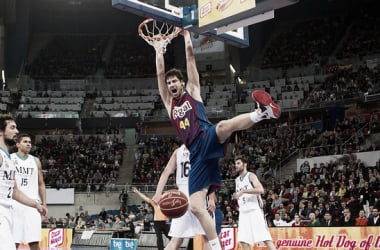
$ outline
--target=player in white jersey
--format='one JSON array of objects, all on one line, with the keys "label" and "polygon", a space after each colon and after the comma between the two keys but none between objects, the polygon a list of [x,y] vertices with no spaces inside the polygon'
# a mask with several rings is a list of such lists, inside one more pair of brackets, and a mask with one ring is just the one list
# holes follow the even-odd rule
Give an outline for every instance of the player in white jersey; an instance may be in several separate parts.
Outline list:
[{"label": "player in white jersey", "polygon": [[[45,184],[43,179],[41,163],[38,158],[29,154],[32,146],[31,137],[27,134],[19,134],[16,144],[18,151],[10,155],[16,169],[16,182],[20,190],[32,199],[42,204],[46,209],[46,195]],[[13,235],[16,243],[16,247],[21,243],[28,243],[31,250],[39,249],[39,242],[41,239],[41,215],[34,209],[24,205],[16,201],[13,206],[14,218]]]},{"label": "player in white jersey", "polygon": [[[162,194],[164,186],[165,186],[169,176],[176,171],[176,183],[179,190],[185,194],[189,200],[188,181],[189,172],[191,167],[189,157],[190,153],[184,144],[175,150],[160,177],[154,197],[152,199],[158,203]],[[193,238],[196,234],[205,235],[205,234],[199,221],[195,215],[190,210],[190,205],[188,211],[182,216],[178,218],[172,219],[169,235],[172,237],[165,250],[179,249],[185,238]],[[211,214],[215,211],[215,199],[213,196],[210,203],[209,201],[208,209]],[[209,244],[205,243],[205,249],[210,249]]]},{"label": "player in white jersey", "polygon": [[13,222],[12,209],[13,199],[18,201],[25,205],[36,208],[42,215],[46,215],[46,209],[37,202],[27,196],[19,189],[15,180],[15,167],[9,154],[9,147],[15,144],[18,132],[16,123],[11,116],[5,115],[0,116],[0,249],[9,250],[16,249],[16,247],[12,232]]},{"label": "player in white jersey", "polygon": [[268,249],[274,250],[275,249],[263,212],[263,203],[260,195],[264,193],[264,189],[261,183],[255,174],[247,171],[247,166],[248,162],[246,158],[242,156],[237,156],[235,159],[235,164],[236,172],[240,175],[235,179],[236,187],[236,192],[235,196],[238,201],[239,209],[238,234],[238,240],[243,250],[251,249],[251,247],[254,243],[263,242],[267,245]]}]

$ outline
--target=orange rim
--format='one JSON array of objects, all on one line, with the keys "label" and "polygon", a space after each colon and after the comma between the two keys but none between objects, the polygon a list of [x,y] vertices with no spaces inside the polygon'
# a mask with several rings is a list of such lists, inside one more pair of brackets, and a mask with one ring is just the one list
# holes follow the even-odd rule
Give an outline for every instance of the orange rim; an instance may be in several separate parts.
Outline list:
[{"label": "orange rim", "polygon": [[138,28],[138,32],[140,36],[144,38],[144,39],[153,40],[152,37],[148,36],[145,35],[142,31],[142,27],[146,25],[148,23],[154,20],[151,18],[147,18],[149,19],[146,19],[142,22],[140,24]]}]

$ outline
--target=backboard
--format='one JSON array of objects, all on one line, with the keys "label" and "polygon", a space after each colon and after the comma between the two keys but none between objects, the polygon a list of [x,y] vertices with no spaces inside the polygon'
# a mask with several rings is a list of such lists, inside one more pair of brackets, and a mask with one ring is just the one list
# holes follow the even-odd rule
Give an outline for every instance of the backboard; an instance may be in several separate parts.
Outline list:
[{"label": "backboard", "polygon": [[196,34],[200,34],[211,37],[237,47],[249,47],[248,26],[257,23],[273,18],[275,10],[298,2],[300,0],[178,0],[112,0],[113,7],[147,18],[152,18],[160,22],[163,22],[187,29]]}]

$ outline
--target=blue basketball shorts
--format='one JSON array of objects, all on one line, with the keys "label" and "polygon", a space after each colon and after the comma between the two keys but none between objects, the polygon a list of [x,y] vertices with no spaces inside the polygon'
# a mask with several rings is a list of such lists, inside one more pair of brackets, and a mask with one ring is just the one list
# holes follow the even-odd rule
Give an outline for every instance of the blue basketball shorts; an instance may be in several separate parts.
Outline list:
[{"label": "blue basketball shorts", "polygon": [[190,157],[191,169],[189,175],[189,195],[201,190],[208,188],[208,193],[211,193],[217,189],[221,186],[221,174],[219,164],[219,159],[225,156],[227,150],[228,140],[224,143],[220,143],[216,133],[216,125],[211,125],[208,129],[201,132],[198,136],[193,142],[190,148]]}]

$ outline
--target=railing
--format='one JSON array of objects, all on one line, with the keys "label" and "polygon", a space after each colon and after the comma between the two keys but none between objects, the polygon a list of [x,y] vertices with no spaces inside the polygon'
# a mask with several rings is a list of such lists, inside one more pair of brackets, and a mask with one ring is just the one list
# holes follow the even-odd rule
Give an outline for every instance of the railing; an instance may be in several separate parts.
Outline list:
[{"label": "railing", "polygon": [[[103,192],[107,192],[105,193],[114,192],[120,192],[123,190],[127,190],[127,192],[132,192],[132,187],[137,187],[140,191],[145,192],[155,192],[156,190],[157,185],[149,184],[127,184],[125,185],[117,184],[97,183],[88,183],[86,184],[71,184],[56,186],[52,186],[46,185],[46,188],[54,188],[59,189],[70,188],[74,188],[76,193],[82,193]],[[164,191],[171,189],[176,188],[176,185],[167,185],[164,187]]]},{"label": "railing", "polygon": [[[353,139],[356,135],[356,133],[354,133],[344,142],[343,142],[341,146],[345,146],[348,143],[353,140]],[[369,126],[369,122],[365,123],[361,128],[359,128],[357,132],[361,131],[362,133],[363,131],[363,129],[367,127],[368,127],[368,131],[370,130]],[[364,133],[363,134],[364,136]]]},{"label": "railing", "polygon": [[[111,193],[109,192],[115,193],[119,193],[124,190],[126,190],[128,194],[133,192],[132,188],[135,187],[140,191],[144,193],[155,192],[157,188],[157,184],[143,184],[139,183],[135,184],[127,184],[123,185],[119,184],[115,184],[111,186],[107,186],[107,184],[103,183],[93,184],[90,183],[86,184],[70,184],[58,188],[75,188],[75,193],[87,193],[100,192]],[[235,180],[229,179],[231,180],[223,180],[222,190],[226,190],[226,188],[230,187],[231,183],[235,184],[234,183]],[[165,185],[164,190],[165,191],[172,189],[177,189],[177,187],[174,183],[170,185]],[[56,188],[58,187],[46,185],[46,188]],[[83,186],[86,186],[86,189],[83,189]],[[77,190],[78,187],[81,190]],[[95,189],[91,187],[96,187]]]}]

